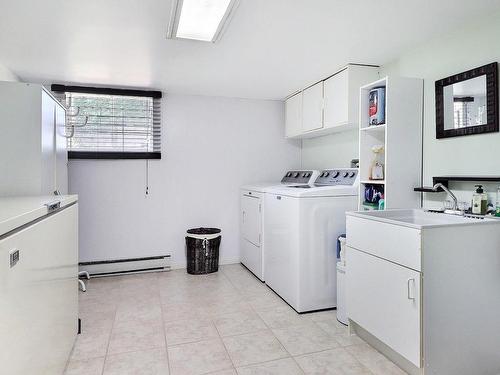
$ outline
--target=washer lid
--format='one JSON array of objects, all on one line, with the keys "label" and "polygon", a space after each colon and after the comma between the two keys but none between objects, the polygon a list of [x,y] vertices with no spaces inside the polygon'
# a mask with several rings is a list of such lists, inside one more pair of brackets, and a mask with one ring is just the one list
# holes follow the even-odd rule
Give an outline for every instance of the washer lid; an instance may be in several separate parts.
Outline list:
[{"label": "washer lid", "polygon": [[286,196],[299,198],[318,197],[352,196],[358,196],[358,184],[350,186],[319,186],[321,187],[313,186],[309,186],[308,188],[304,188],[293,186],[274,186],[269,188],[264,191],[269,194]]}]

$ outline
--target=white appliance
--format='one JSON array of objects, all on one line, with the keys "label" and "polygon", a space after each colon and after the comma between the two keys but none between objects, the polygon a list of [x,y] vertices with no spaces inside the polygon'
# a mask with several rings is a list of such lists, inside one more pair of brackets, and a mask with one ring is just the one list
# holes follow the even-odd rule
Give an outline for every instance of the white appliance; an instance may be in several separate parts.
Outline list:
[{"label": "white appliance", "polygon": [[52,195],[56,190],[63,194],[67,194],[68,187],[67,158],[66,109],[42,85],[16,82],[0,82],[0,141],[0,175],[8,178],[0,178],[0,196]]},{"label": "white appliance", "polygon": [[[265,189],[279,184],[278,181],[273,183],[260,183],[243,186],[240,192],[240,204],[241,210],[240,235],[241,263],[246,267],[257,277],[262,281],[265,281],[264,272],[264,245],[263,241],[264,235],[263,229],[264,199]],[[319,174],[319,171],[313,170],[295,170],[286,172],[281,181],[282,184],[293,185],[300,185],[312,183]]]},{"label": "white appliance", "polygon": [[0,199],[0,276],[0,353],[1,373],[14,375],[35,374],[62,374],[73,347],[78,331],[78,207],[76,196],[46,196],[44,197],[17,197]]},{"label": "white appliance", "polygon": [[336,307],[336,242],[339,235],[345,232],[345,212],[355,210],[357,206],[357,198],[359,182],[359,174],[356,168],[326,169],[317,177],[313,185],[285,186],[275,186],[266,189],[264,197],[265,208],[264,215],[264,265],[266,273],[266,284],[271,288],[299,313],[334,308]]}]

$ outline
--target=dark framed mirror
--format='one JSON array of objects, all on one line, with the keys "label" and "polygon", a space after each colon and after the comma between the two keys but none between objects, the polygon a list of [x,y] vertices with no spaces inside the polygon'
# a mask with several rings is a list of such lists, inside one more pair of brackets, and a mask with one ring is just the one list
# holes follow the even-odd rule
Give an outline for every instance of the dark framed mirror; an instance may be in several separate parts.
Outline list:
[{"label": "dark framed mirror", "polygon": [[498,113],[499,109],[498,94],[498,82],[497,61],[490,64],[442,79],[435,82],[436,120],[436,139],[494,132],[499,132]]}]

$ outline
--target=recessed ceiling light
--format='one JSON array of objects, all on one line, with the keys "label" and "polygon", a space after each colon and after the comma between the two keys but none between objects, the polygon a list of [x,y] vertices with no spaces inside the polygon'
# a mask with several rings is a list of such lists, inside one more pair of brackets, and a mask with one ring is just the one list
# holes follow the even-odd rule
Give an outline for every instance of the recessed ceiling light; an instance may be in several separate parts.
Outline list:
[{"label": "recessed ceiling light", "polygon": [[220,37],[232,14],[236,8],[238,0],[173,0],[173,5],[170,22],[167,34],[167,38],[178,38],[212,42],[216,42]]}]

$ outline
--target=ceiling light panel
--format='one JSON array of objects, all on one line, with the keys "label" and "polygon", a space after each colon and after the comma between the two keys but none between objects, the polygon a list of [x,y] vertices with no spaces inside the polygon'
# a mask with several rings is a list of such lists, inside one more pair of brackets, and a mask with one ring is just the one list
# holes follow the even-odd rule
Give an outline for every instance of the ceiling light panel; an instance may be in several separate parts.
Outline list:
[{"label": "ceiling light panel", "polygon": [[198,40],[202,41],[215,42],[220,35],[232,12],[235,7],[236,0],[175,0],[168,35],[169,38],[178,38]]}]

